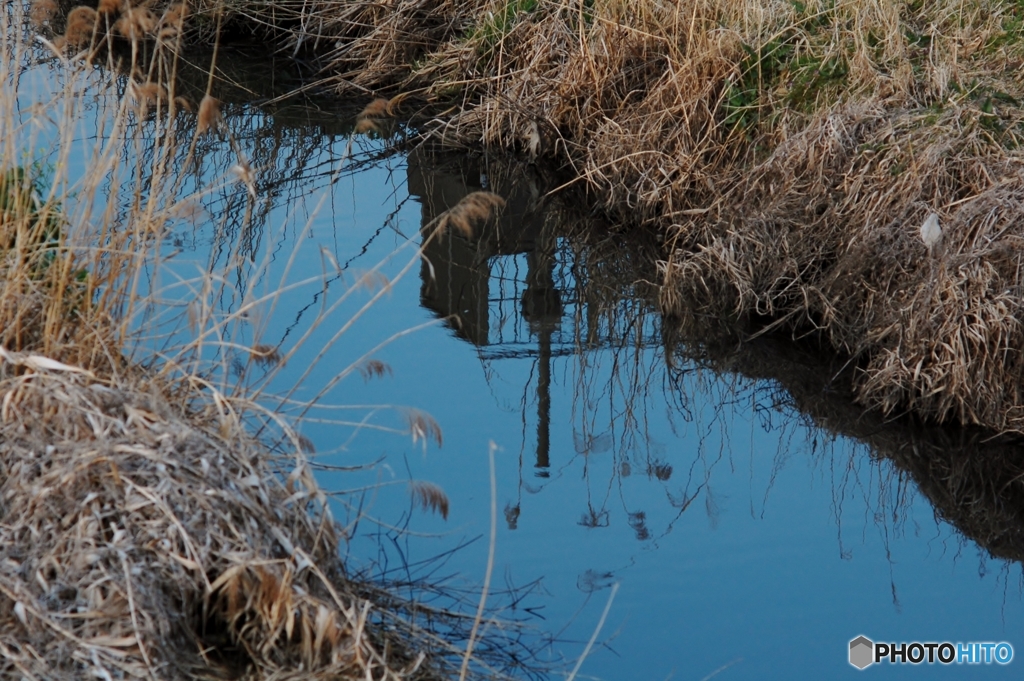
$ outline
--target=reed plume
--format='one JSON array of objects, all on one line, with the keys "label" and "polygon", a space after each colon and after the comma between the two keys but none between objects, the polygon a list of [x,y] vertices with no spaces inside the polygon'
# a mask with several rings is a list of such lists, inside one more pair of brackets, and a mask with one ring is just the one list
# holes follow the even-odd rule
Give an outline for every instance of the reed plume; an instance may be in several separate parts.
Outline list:
[{"label": "reed plume", "polygon": [[392,375],[392,370],[389,365],[379,360],[374,359],[370,359],[358,366],[357,368],[359,372],[363,377],[364,381],[368,381],[373,378],[381,378],[387,375]]},{"label": "reed plume", "polygon": [[160,102],[167,102],[169,98],[167,88],[162,84],[153,82],[137,83],[133,81],[130,83],[129,90],[138,108],[140,118],[144,118],[148,115],[150,106],[159,106]]},{"label": "reed plume", "polygon": [[377,98],[368,103],[360,113],[358,118],[381,118],[387,114],[389,100],[381,98]]},{"label": "reed plume", "polygon": [[30,20],[33,26],[38,30],[43,28],[51,24],[59,9],[56,0],[33,0],[30,9]]},{"label": "reed plume", "polygon": [[372,132],[381,133],[381,128],[380,123],[382,118],[388,116],[388,108],[389,100],[378,98],[367,104],[358,116],[355,128],[356,133],[361,134]]},{"label": "reed plume", "polygon": [[446,521],[449,513],[449,500],[442,488],[435,484],[424,481],[417,481],[415,480],[410,482],[410,493],[413,499],[414,504],[426,511],[432,511],[441,515]]},{"label": "reed plume", "polygon": [[505,205],[505,200],[498,195],[487,191],[476,191],[465,196],[459,202],[440,217],[437,228],[439,233],[450,227],[455,229],[466,238],[470,240],[474,235],[476,226],[483,224],[494,218]]},{"label": "reed plume", "polygon": [[131,41],[138,41],[154,34],[158,22],[156,17],[152,11],[145,7],[134,7],[127,10],[115,23],[113,29],[119,35]]},{"label": "reed plume", "polygon": [[253,360],[258,364],[265,367],[280,366],[282,363],[282,357],[279,349],[275,346],[267,344],[255,344],[249,348],[249,353]]},{"label": "reed plume", "polygon": [[422,440],[425,448],[427,440],[433,440],[440,447],[443,443],[442,431],[438,423],[427,413],[417,409],[411,408],[407,408],[401,411],[407,425],[408,431],[412,438],[414,444]]},{"label": "reed plume", "polygon": [[208,132],[217,132],[223,119],[220,107],[220,101],[207,93],[203,98],[200,103],[197,121],[197,134],[202,135]]},{"label": "reed plume", "polygon": [[75,48],[81,48],[90,45],[93,40],[96,30],[98,14],[92,7],[78,6],[73,9],[68,14],[64,36],[67,44]]}]

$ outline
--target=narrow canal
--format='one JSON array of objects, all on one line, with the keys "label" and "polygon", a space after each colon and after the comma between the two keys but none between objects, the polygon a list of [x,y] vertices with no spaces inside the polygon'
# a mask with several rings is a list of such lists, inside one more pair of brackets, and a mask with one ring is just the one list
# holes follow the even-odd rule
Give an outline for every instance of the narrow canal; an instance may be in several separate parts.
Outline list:
[{"label": "narrow canal", "polygon": [[[608,609],[578,679],[686,679],[851,678],[858,673],[847,661],[847,643],[861,633],[876,641],[1007,641],[1024,652],[1024,611],[1011,512],[940,504],[949,482],[918,459],[1020,456],[1014,445],[858,412],[841,391],[842,364],[820,358],[805,344],[766,336],[744,343],[692,321],[664,320],[658,314],[655,270],[647,246],[609,226],[597,231],[555,194],[546,175],[529,165],[402,144],[404,130],[353,133],[361,103],[273,100],[294,85],[284,70],[268,86],[263,69],[232,69],[219,90],[227,117],[224,135],[203,137],[197,162],[182,170],[182,208],[163,238],[163,260],[146,281],[167,307],[140,321],[141,348],[170,347],[189,335],[186,304],[212,271],[219,274],[211,305],[229,314],[258,299],[236,326],[233,342],[277,347],[288,361],[245,376],[288,416],[300,415],[320,483],[334,494],[335,515],[352,533],[345,547],[350,569],[394,581],[414,597],[456,603],[472,613],[487,570],[492,500],[490,462],[493,453],[497,523],[490,603],[497,616],[526,626],[508,629],[508,643],[560,678],[575,666]],[[507,206],[469,237],[452,231],[430,239],[437,218],[474,190],[500,194]],[[931,667],[928,676],[984,678],[1012,674],[1012,665]],[[443,490],[447,517],[416,502],[409,481],[428,481]],[[34,75],[48,86],[24,87],[24,110],[61,75],[44,68]],[[884,664],[869,673],[891,679],[909,670]],[[161,122],[139,122],[144,134],[159,137]],[[230,379],[236,359],[216,353]],[[99,125],[85,122],[81,138],[88,144]],[[251,170],[249,178],[232,169],[243,159]],[[150,151],[125,148],[125,159]]]}]

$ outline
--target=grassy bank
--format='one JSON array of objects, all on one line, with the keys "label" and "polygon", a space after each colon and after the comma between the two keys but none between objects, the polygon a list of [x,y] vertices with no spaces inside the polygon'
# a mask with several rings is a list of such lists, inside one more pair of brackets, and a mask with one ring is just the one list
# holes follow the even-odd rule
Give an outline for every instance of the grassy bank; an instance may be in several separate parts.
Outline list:
[{"label": "grassy bank", "polygon": [[[253,182],[228,117],[208,101],[207,114],[238,158],[235,168],[210,186],[193,187],[212,131],[203,134],[193,113],[209,91],[175,93],[178,53],[170,33],[109,48],[97,42],[98,15],[35,6],[33,20],[73,34],[63,41],[32,42],[18,4],[0,14],[0,486],[0,676],[13,678],[420,679],[484,674],[491,679],[515,664],[512,646],[491,645],[489,624],[404,598],[366,578],[353,578],[341,561],[338,545],[346,539],[311,471],[308,443],[265,388],[300,339],[280,351],[239,330],[253,309],[273,306],[280,294],[235,290],[229,283],[258,250],[249,239],[232,244],[226,272],[209,271],[168,286],[162,276],[176,224],[203,219],[202,199],[213,192],[241,198],[241,227],[265,228],[258,195],[275,187]],[[438,488],[416,485],[426,507],[446,501]],[[473,661],[464,665],[466,638],[476,637]],[[409,425],[422,435],[435,425],[422,417]],[[74,20],[87,15],[94,21],[74,35]],[[317,275],[291,285],[324,286]],[[108,68],[96,70],[82,59],[90,55]],[[311,403],[292,400],[287,406],[308,409]]]},{"label": "grassy bank", "polygon": [[[667,316],[694,311],[752,319],[804,333],[820,333],[861,369],[854,386],[862,403],[890,412],[913,411],[930,419],[1024,432],[1020,252],[1019,206],[1024,194],[1020,153],[1024,9],[1016,2],[992,0],[968,3],[703,0],[676,3],[630,0],[569,3],[532,0],[422,1],[391,4],[231,0],[195,4],[188,34],[205,41],[214,27],[261,36],[283,52],[317,58],[325,85],[347,93],[395,95],[390,109],[414,118],[425,133],[451,143],[515,151],[557,163],[572,186],[585,188],[593,205],[623,227],[653,230],[663,238],[662,307]],[[927,249],[918,230],[935,213],[943,235],[940,249]]]}]

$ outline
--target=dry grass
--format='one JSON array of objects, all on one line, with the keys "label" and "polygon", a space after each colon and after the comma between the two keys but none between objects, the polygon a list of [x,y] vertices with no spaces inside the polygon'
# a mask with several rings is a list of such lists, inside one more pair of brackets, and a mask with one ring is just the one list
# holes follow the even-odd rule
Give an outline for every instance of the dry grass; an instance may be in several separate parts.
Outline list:
[{"label": "dry grass", "polygon": [[446,520],[449,512],[449,501],[447,496],[441,488],[435,484],[423,481],[413,481],[410,485],[410,491],[414,502],[424,510],[436,512]]},{"label": "dry grass", "polygon": [[207,93],[200,102],[197,121],[197,133],[201,135],[207,132],[216,132],[222,120],[222,116],[219,101]]},{"label": "dry grass", "polygon": [[454,206],[438,218],[436,230],[439,235],[449,229],[453,229],[467,239],[471,239],[481,225],[496,218],[497,214],[505,205],[504,199],[498,195],[487,191],[476,191],[468,194],[464,197]]},{"label": "dry grass", "polygon": [[[167,227],[200,198],[182,195],[181,168],[197,162],[201,123],[212,128],[210,105],[196,117],[177,104],[175,48],[156,34],[146,62],[136,34],[127,56],[110,49],[112,13],[124,20],[141,8],[107,4],[101,14],[90,8],[72,10],[64,26],[79,53],[59,55],[60,88],[22,114],[33,81],[29,65],[40,57],[25,40],[18,8],[0,17],[0,275],[0,676],[30,679],[128,678],[375,679],[437,678],[463,662],[458,641],[472,622],[460,615],[405,601],[365,581],[349,580],[337,552],[341,535],[304,457],[313,446],[243,383],[231,384],[217,363],[236,349],[272,377],[295,351],[256,342],[235,349],[230,329],[256,303],[272,304],[277,297],[243,299],[242,313],[224,320],[209,303],[225,278],[213,272],[188,283],[197,293],[181,317],[194,332],[183,346],[153,348],[138,337],[140,316],[166,305],[159,290],[148,292],[145,278],[158,269]],[[426,414],[408,411],[409,434],[441,442],[440,428]],[[416,483],[411,491],[426,507],[447,515],[447,497],[428,483]],[[347,371],[383,376],[387,365],[360,357]],[[240,157],[238,177],[252,194],[258,192],[256,172]],[[88,62],[119,56],[118,71],[97,71]],[[80,117],[95,119],[88,145],[79,142]],[[58,18],[37,4],[32,18],[55,22]],[[149,122],[163,131],[155,140],[145,137]],[[34,163],[36,149],[51,149],[53,154]],[[179,117],[190,117],[191,126],[170,125]],[[477,657],[473,669],[488,669]]]},{"label": "dry grass", "polygon": [[[604,0],[590,4],[537,0],[474,0],[468,4],[425,0],[398,5],[276,2],[271,13],[257,4],[231,1],[222,6],[235,19],[275,31],[287,50],[309,49],[324,59],[326,76],[341,90],[394,89],[440,105],[458,104],[423,126],[445,142],[514,150],[555,161],[589,192],[592,203],[620,223],[655,230],[665,238],[662,305],[667,315],[696,304],[709,312],[774,321],[799,333],[822,332],[839,352],[854,356],[863,370],[855,386],[864,403],[889,411],[909,409],[933,419],[1024,432],[1024,395],[1020,383],[1024,331],[1021,327],[1021,230],[1016,217],[1024,189],[1021,171],[1024,87],[1017,73],[1024,60],[1024,11],[1008,0],[955,3],[707,0],[661,3],[648,0]],[[918,231],[932,212],[941,220],[944,244],[936,263]]]},{"label": "dry grass", "polygon": [[278,477],[261,447],[243,433],[198,427],[196,418],[185,419],[160,396],[159,387],[144,383],[110,382],[82,369],[33,367],[26,357],[8,353],[0,372],[0,394],[4,394],[0,494],[4,499],[0,572],[0,667],[3,675],[30,678],[289,678],[302,668],[302,678],[411,678],[424,659],[404,658],[394,645],[382,649],[372,637],[373,603],[350,596],[337,557],[337,538],[325,509],[323,496],[300,456],[287,478]]}]

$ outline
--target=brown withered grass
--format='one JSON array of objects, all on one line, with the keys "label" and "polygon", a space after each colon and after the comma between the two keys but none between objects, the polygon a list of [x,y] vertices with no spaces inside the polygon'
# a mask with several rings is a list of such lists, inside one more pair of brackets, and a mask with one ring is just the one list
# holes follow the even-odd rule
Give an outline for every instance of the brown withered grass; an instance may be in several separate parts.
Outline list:
[{"label": "brown withered grass", "polygon": [[374,604],[352,596],[337,558],[338,538],[322,507],[324,499],[300,456],[288,477],[280,478],[259,446],[243,433],[198,427],[161,398],[159,385],[110,381],[76,367],[54,367],[39,356],[5,353],[0,371],[0,394],[4,394],[0,492],[4,499],[0,569],[0,669],[3,675],[31,678],[240,678],[284,678],[303,668],[303,678],[406,678],[423,676],[423,658],[405,657],[393,646],[382,648],[371,635]]},{"label": "brown withered grass", "polygon": [[[569,184],[585,187],[594,206],[625,227],[648,229],[664,236],[662,310],[672,316],[695,306],[708,313],[754,318],[800,333],[820,333],[862,369],[855,386],[863,403],[891,412],[910,409],[930,419],[1024,432],[1022,250],[1024,230],[1017,218],[1023,197],[1024,85],[1018,75],[1024,59],[1024,12],[1010,0],[930,3],[808,0],[802,3],[753,0],[600,0],[591,4],[540,0],[420,0],[399,5],[315,2],[223,4],[235,17],[275,29],[286,50],[314,50],[340,90],[414,93],[441,113],[422,122],[423,130],[447,143],[517,151],[553,161],[567,173]],[[945,237],[937,263],[920,239],[918,230],[932,212],[939,217]]]},{"label": "brown withered grass", "polygon": [[77,6],[67,16],[64,37],[68,45],[76,49],[87,47],[96,39],[99,26],[97,13],[93,8],[85,6]]},{"label": "brown withered grass", "polygon": [[[139,292],[144,269],[159,266],[159,247],[170,223],[192,199],[180,195],[177,158],[189,163],[197,135],[179,140],[172,124],[156,139],[139,138],[138,107],[155,108],[157,116],[171,117],[175,84],[137,79],[140,68],[104,86],[94,76],[86,94],[75,88],[92,66],[62,59],[63,79],[53,100],[36,102],[27,117],[13,83],[30,83],[18,11],[0,16],[0,268],[0,677],[59,681],[86,678],[151,679],[438,679],[463,659],[458,639],[443,638],[423,623],[442,621],[446,637],[468,627],[465,617],[407,601],[369,581],[349,579],[337,549],[342,536],[304,457],[313,445],[244,392],[227,394],[209,381],[210,372],[189,373],[189,352],[201,357],[203,336],[214,322],[199,314],[194,348],[167,349],[163,364],[140,349],[132,319],[143,309],[162,303]],[[88,145],[87,174],[73,178],[69,163],[56,163],[49,172],[24,163],[40,145],[41,130],[58,144],[54,159],[82,152],[75,142],[84,100],[93,103],[97,132]],[[277,347],[256,342],[241,348],[252,361],[274,372],[286,361]],[[440,442],[440,427],[426,414],[411,409],[406,415],[411,435]],[[425,482],[410,490],[426,508],[446,515],[447,497]],[[275,427],[279,440],[256,439],[260,424]],[[141,162],[125,149],[151,146]],[[363,368],[378,376],[386,366],[369,362]]]},{"label": "brown withered grass", "polygon": [[42,30],[49,25],[52,20],[56,17],[59,11],[59,6],[56,0],[33,0],[30,7],[30,19],[33,27],[37,30]]},{"label": "brown withered grass", "polygon": [[410,484],[410,490],[414,503],[418,505],[424,510],[432,511],[437,513],[446,520],[449,512],[449,500],[443,489],[435,484],[425,481],[412,481]]}]

